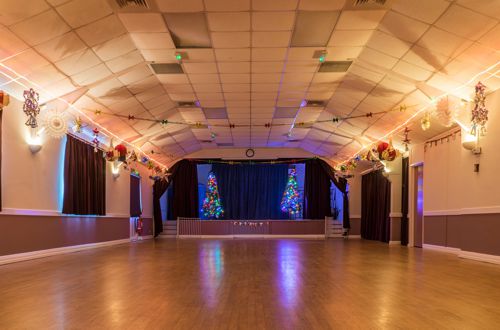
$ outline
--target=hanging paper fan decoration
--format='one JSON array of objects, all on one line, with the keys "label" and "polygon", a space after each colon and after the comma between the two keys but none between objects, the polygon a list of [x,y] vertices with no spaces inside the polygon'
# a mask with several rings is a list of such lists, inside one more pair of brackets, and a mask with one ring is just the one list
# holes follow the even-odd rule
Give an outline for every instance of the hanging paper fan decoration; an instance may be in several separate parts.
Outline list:
[{"label": "hanging paper fan decoration", "polygon": [[68,128],[66,117],[64,112],[60,112],[56,110],[49,110],[43,117],[42,125],[49,136],[57,139],[61,138],[66,135]]}]

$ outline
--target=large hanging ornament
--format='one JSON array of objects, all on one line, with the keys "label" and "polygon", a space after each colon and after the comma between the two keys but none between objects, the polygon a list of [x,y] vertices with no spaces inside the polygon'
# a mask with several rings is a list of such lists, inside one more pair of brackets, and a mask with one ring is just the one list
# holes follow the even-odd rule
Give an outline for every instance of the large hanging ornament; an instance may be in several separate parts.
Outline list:
[{"label": "large hanging ornament", "polygon": [[392,161],[396,159],[396,158],[399,154],[397,150],[393,147],[392,140],[390,140],[387,147],[379,154],[379,158],[382,160],[388,161]]},{"label": "large hanging ornament", "polygon": [[431,125],[430,114],[429,112],[426,112],[422,118],[421,121],[421,127],[423,131],[425,131],[429,129]]},{"label": "large hanging ornament", "polygon": [[0,111],[2,111],[4,106],[8,106],[10,102],[10,95],[3,91],[0,91]]},{"label": "large hanging ornament", "polygon": [[471,120],[472,122],[471,135],[476,135],[480,134],[480,135],[484,136],[486,132],[486,124],[488,120],[488,111],[485,106],[485,88],[487,87],[480,82],[478,82],[475,87],[474,107],[472,110],[472,116]]},{"label": "large hanging ornament", "polygon": [[114,149],[117,153],[117,159],[122,162],[125,162],[126,160],[127,153],[127,149],[125,145],[121,144],[118,144]]},{"label": "large hanging ornament", "polygon": [[405,147],[405,151],[409,151],[409,147],[408,147],[411,142],[408,135],[411,130],[407,127],[405,127],[404,134],[404,140],[402,141]]},{"label": "large hanging ornament", "polygon": [[25,100],[24,102],[23,109],[24,113],[28,116],[28,119],[24,125],[34,128],[38,127],[36,116],[40,113],[39,100],[39,94],[31,88],[23,92],[23,96]]},{"label": "large hanging ornament", "polygon": [[92,143],[93,141],[94,147],[94,152],[97,152],[99,147],[99,141],[98,136],[99,132],[98,128],[94,128],[93,131],[94,137]]},{"label": "large hanging ornament", "polygon": [[42,126],[47,134],[53,138],[59,139],[65,136],[67,132],[68,128],[67,120],[65,112],[60,112],[56,110],[52,109],[44,114],[42,118]]}]

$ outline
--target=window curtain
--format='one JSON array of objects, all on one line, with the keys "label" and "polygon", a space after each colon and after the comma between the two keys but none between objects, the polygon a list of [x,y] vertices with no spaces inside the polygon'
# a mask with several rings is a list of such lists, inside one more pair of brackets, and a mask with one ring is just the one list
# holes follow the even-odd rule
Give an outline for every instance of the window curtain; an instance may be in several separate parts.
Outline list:
[{"label": "window curtain", "polygon": [[401,222],[401,245],[408,245],[408,238],[409,234],[408,231],[409,227],[408,214],[409,190],[409,159],[410,158],[406,157],[402,159],[402,190],[401,211],[402,215]]},{"label": "window curtain", "polygon": [[382,174],[381,170],[375,171],[362,176],[362,196],[361,219],[361,237],[365,239],[374,240],[378,240],[384,242],[389,242],[390,236],[390,220],[389,216],[390,210],[390,181]]},{"label": "window curtain", "polygon": [[64,175],[64,187],[63,208],[62,213],[67,214],[90,215],[105,215],[105,197],[106,187],[105,183],[106,167],[105,161],[102,150],[94,151],[94,147],[75,138],[68,134],[66,141]]},{"label": "window curtain", "polygon": [[181,160],[174,176],[172,174],[173,194],[173,202],[170,206],[172,217],[175,221],[179,217],[183,217],[194,218],[199,217],[198,202],[198,186],[197,167],[197,163],[189,160]]},{"label": "window curtain", "polygon": [[281,211],[280,204],[287,183],[288,175],[288,164],[238,164],[234,165],[226,164],[214,164],[212,170],[217,178],[218,186],[224,212],[224,219],[238,220],[255,219],[288,219],[288,214]]},{"label": "window curtain", "polygon": [[135,175],[131,174],[130,177],[130,216],[133,217],[138,217],[142,214],[141,203],[141,178]]},{"label": "window curtain", "polygon": [[304,194],[304,212],[303,219],[323,219],[327,216],[331,216],[330,197],[330,176],[325,169],[322,163],[323,161],[319,159],[313,159],[306,162],[305,171]]}]

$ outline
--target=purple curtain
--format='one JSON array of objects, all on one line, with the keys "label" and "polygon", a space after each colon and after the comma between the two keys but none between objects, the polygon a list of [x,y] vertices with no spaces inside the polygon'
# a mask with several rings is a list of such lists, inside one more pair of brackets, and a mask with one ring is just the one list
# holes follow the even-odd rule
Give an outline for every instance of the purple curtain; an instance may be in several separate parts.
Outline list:
[{"label": "purple curtain", "polygon": [[130,177],[130,216],[133,217],[138,217],[142,214],[141,203],[141,178],[135,175],[131,174]]},{"label": "purple curtain", "polygon": [[389,242],[390,238],[390,220],[389,216],[390,210],[390,182],[382,173],[380,170],[366,174],[362,176],[362,196],[361,219],[361,237],[365,239],[374,240],[378,240],[384,242]]},{"label": "purple curtain", "polygon": [[319,159],[313,159],[306,162],[305,167],[304,198],[304,212],[303,219],[323,219],[327,216],[331,216],[330,197],[330,177],[321,163],[323,161]]},{"label": "purple curtain", "polygon": [[106,167],[101,149],[94,153],[94,147],[67,134],[65,154],[64,179],[64,189],[63,208],[62,213],[67,214],[90,215],[105,215],[105,197],[106,187],[105,183]]}]

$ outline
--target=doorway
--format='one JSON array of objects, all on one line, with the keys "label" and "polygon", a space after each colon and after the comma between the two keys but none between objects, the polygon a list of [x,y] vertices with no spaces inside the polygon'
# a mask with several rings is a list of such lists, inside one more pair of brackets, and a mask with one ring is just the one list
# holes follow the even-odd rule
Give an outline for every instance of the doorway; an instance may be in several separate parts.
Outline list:
[{"label": "doorway", "polygon": [[415,167],[414,174],[414,201],[413,205],[414,209],[414,226],[413,230],[414,236],[414,246],[417,247],[422,248],[423,240],[423,205],[424,201],[423,196],[423,167],[424,166],[420,165]]}]

